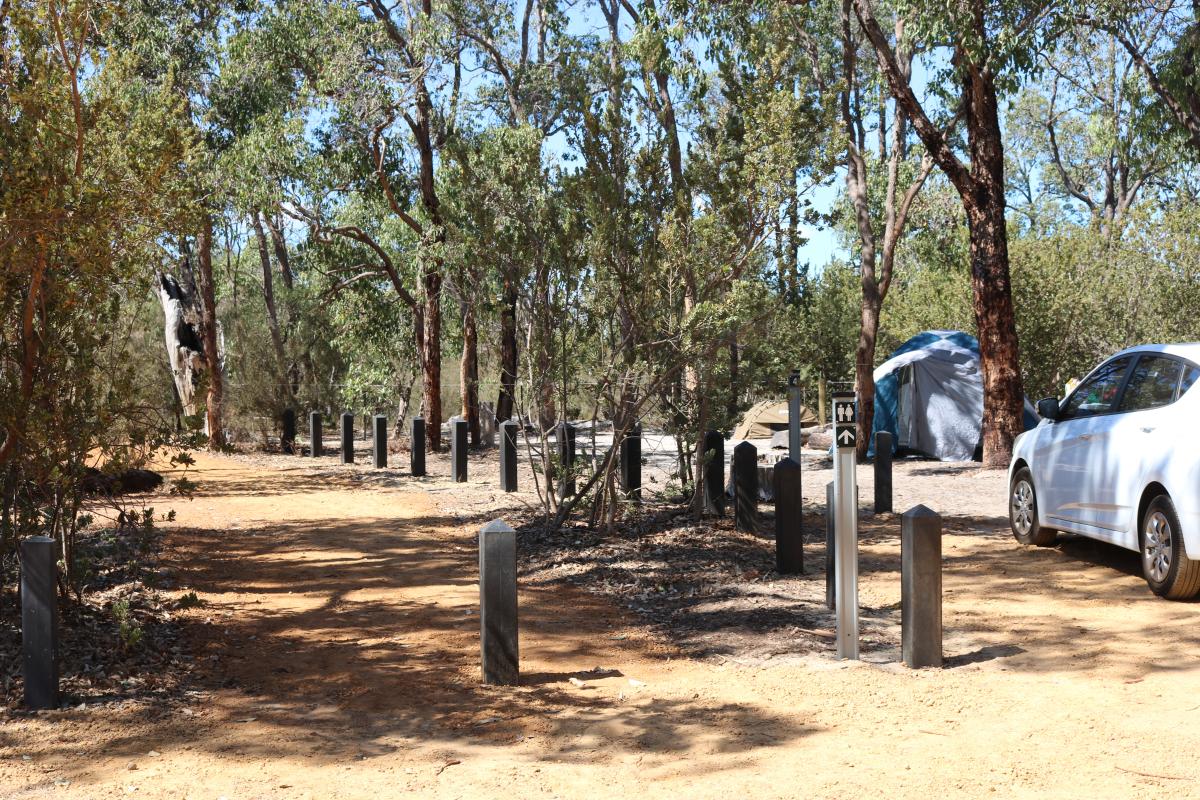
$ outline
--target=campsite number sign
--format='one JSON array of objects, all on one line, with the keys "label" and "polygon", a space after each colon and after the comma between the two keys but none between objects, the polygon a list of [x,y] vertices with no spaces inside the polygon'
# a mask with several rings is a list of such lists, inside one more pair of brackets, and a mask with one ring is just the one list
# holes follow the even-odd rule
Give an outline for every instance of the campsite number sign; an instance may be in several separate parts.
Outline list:
[{"label": "campsite number sign", "polygon": [[837,448],[855,448],[857,435],[856,426],[857,421],[855,397],[851,391],[843,393],[835,393],[833,397],[833,411],[835,426],[835,443]]}]

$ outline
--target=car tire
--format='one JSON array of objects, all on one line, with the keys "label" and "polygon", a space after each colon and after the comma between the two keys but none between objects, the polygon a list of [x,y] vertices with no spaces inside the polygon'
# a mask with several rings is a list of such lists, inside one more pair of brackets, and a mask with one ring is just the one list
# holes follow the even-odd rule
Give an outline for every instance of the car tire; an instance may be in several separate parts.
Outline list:
[{"label": "car tire", "polygon": [[1041,526],[1038,520],[1038,508],[1036,494],[1030,470],[1024,466],[1014,474],[1010,487],[1009,500],[1009,513],[1010,525],[1014,538],[1022,544],[1045,547],[1055,543],[1058,531]]},{"label": "car tire", "polygon": [[1179,520],[1172,501],[1168,495],[1163,494],[1153,498],[1139,522],[1139,541],[1144,576],[1151,590],[1157,595],[1166,599],[1183,600],[1194,598],[1200,591],[1200,561],[1188,557],[1185,550]]}]

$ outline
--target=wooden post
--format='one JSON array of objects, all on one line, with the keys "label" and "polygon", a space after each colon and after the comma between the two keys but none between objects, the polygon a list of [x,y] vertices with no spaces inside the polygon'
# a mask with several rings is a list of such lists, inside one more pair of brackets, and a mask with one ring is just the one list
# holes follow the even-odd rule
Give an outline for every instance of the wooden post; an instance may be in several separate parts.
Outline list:
[{"label": "wooden post", "polygon": [[889,513],[893,511],[892,454],[892,434],[885,431],[878,431],[875,436],[874,477],[874,510],[876,514],[885,512]]},{"label": "wooden post", "polygon": [[515,685],[519,683],[518,610],[516,561],[516,535],[513,529],[501,520],[495,520],[482,528],[479,537],[481,656],[483,683],[488,684]]},{"label": "wooden post", "polygon": [[641,423],[633,425],[621,442],[620,459],[622,487],[628,500],[639,504],[641,500]]},{"label": "wooden post", "polygon": [[375,468],[386,468],[388,459],[387,448],[387,415],[379,414],[373,417],[373,462]]},{"label": "wooden post", "polygon": [[826,385],[823,374],[818,381],[818,407],[817,411],[818,421],[818,425],[823,427],[826,423]]},{"label": "wooden post", "polygon": [[322,421],[320,412],[313,410],[310,414],[310,456],[314,458],[319,457],[322,452]]},{"label": "wooden post", "polygon": [[790,457],[777,462],[774,467],[776,570],[782,574],[803,574],[802,502],[801,465]]},{"label": "wooden post", "polygon": [[574,426],[564,420],[559,425],[556,433],[559,468],[558,485],[558,496],[560,500],[574,496],[576,492],[576,482],[574,474],[576,433]]},{"label": "wooden post", "polygon": [[55,709],[59,703],[59,677],[57,657],[58,618],[57,611],[55,540],[45,536],[31,536],[20,541],[21,571],[21,618],[25,706],[31,709]]},{"label": "wooden post", "polygon": [[941,667],[943,663],[942,642],[942,580],[941,543],[942,525],[940,516],[923,505],[919,505],[902,514],[902,603],[902,656],[906,665],[912,668],[929,667]]},{"label": "wooden post", "polygon": [[451,424],[451,458],[452,478],[453,482],[467,482],[467,474],[468,422],[464,419],[454,419]]},{"label": "wooden post", "polygon": [[836,610],[836,584],[835,553],[836,545],[834,515],[835,497],[834,483],[830,482],[826,486],[826,507],[825,514],[826,526],[825,561],[826,587],[826,605],[831,610]]},{"label": "wooden post", "polygon": [[421,417],[414,417],[411,423],[410,471],[412,476],[419,477],[426,475],[425,451],[426,447],[425,420]]},{"label": "wooden post", "polygon": [[504,422],[499,426],[500,434],[500,482],[502,491],[515,493],[518,489],[518,458],[516,441],[517,423],[510,420]]},{"label": "wooden post", "polygon": [[735,513],[735,523],[737,530],[755,533],[757,529],[758,478],[757,465],[757,448],[748,442],[742,442],[734,448],[733,461],[733,470]]},{"label": "wooden post", "polygon": [[343,464],[350,464],[354,462],[354,415],[349,412],[344,412],[341,416],[341,460]]},{"label": "wooden post", "polygon": [[704,487],[705,513],[722,516],[725,509],[725,492],[724,471],[725,467],[724,446],[724,439],[719,431],[709,431],[705,433],[703,446],[706,457],[704,473]]},{"label": "wooden post", "polygon": [[296,435],[296,413],[294,409],[289,408],[284,410],[282,415],[281,450],[284,454],[294,454],[296,451],[295,443]]}]

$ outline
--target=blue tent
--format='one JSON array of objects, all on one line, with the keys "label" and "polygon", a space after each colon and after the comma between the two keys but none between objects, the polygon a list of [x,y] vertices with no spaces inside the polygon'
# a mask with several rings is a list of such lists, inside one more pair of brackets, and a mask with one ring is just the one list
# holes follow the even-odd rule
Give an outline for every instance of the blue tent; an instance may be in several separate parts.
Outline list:
[{"label": "blue tent", "polygon": [[[978,340],[960,331],[925,331],[909,339],[875,370],[875,402],[870,454],[873,455],[874,433],[885,430],[893,434],[893,450],[918,452],[945,461],[972,460],[980,444],[983,409],[983,393]],[[1025,400],[1025,425],[1028,429],[1038,422],[1031,403]]]}]

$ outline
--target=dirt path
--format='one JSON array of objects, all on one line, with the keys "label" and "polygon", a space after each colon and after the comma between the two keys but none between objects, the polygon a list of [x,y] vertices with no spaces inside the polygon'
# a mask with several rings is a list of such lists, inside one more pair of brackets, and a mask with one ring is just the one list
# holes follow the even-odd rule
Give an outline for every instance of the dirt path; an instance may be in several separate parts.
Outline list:
[{"label": "dirt path", "polygon": [[[948,536],[946,625],[959,639],[953,668],[910,672],[883,658],[849,665],[817,650],[765,668],[687,659],[610,601],[560,582],[528,581],[520,590],[522,687],[496,688],[479,685],[475,530],[499,500],[484,486],[456,489],[442,480],[380,480],[366,469],[290,459],[201,457],[196,478],[204,488],[194,501],[173,503],[179,517],[167,541],[182,593],[193,589],[205,603],[185,614],[192,670],[187,701],[140,702],[0,718],[0,797],[302,798],[457,797],[765,797],[1200,796],[1198,635],[1194,607],[1153,600],[1121,554],[1079,543],[1037,553],[1017,548],[977,522],[949,522],[970,535]],[[898,600],[894,541],[882,535],[865,543],[864,605],[885,608]],[[440,509],[457,493],[464,511],[455,518]]]}]

